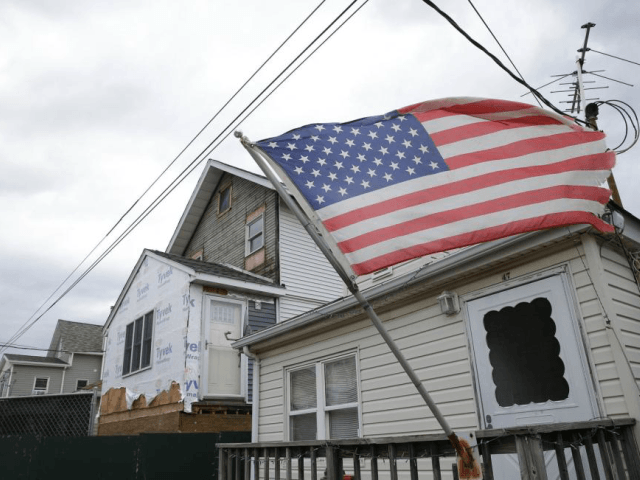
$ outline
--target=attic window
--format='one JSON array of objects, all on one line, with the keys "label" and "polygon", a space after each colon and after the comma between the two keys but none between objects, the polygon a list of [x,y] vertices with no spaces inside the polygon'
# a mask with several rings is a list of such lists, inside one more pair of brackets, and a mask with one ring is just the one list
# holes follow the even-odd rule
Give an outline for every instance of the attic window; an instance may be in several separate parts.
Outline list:
[{"label": "attic window", "polygon": [[218,198],[218,214],[224,213],[230,209],[231,203],[231,185],[226,186],[228,187],[223,188],[219,191]]},{"label": "attic window", "polygon": [[264,218],[262,214],[248,223],[246,226],[246,255],[249,255],[255,252],[264,246]]}]

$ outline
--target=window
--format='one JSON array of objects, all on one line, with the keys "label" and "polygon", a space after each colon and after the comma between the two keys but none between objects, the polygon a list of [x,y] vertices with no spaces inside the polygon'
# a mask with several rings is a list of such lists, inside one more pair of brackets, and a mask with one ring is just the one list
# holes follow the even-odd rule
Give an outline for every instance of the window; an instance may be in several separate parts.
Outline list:
[{"label": "window", "polygon": [[255,252],[264,246],[264,215],[260,214],[257,218],[247,223],[246,228],[246,255],[249,255]]},{"label": "window", "polygon": [[88,380],[84,380],[78,379],[77,382],[76,386],[76,390],[79,390],[85,388],[88,384],[89,383]]},{"label": "window", "polygon": [[123,367],[123,376],[151,366],[150,365],[151,355],[151,348],[153,328],[153,310],[127,325],[126,330]]},{"label": "window", "polygon": [[289,423],[289,441],[306,440],[355,438],[359,436],[359,406],[355,354],[323,361],[288,371],[289,401],[288,407]]},{"label": "window", "polygon": [[36,377],[34,381],[34,385],[32,393],[34,395],[43,395],[47,393],[48,388],[48,384],[49,378],[43,377]]},{"label": "window", "polygon": [[223,188],[219,191],[218,198],[218,214],[224,213],[230,209],[231,203],[231,185],[227,185],[229,186]]}]

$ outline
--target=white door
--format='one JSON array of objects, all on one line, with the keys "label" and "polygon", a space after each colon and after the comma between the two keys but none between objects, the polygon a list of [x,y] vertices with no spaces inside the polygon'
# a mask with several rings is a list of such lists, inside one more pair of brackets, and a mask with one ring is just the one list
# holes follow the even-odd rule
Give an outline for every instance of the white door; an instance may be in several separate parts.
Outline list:
[{"label": "white door", "polygon": [[[598,416],[576,319],[562,275],[556,275],[466,302],[475,359],[476,375],[483,415],[481,423],[484,428],[504,428],[528,425],[586,421]],[[494,461],[495,479],[518,478],[519,469],[516,455],[500,455]],[[558,478],[555,452],[545,452],[549,479]],[[571,455],[567,452],[567,462],[572,465]]]},{"label": "white door", "polygon": [[232,396],[241,395],[241,361],[239,352],[231,347],[231,343],[241,336],[243,320],[243,304],[239,302],[223,301],[209,297],[208,302],[208,324],[205,328],[205,357],[207,377],[207,396]]}]

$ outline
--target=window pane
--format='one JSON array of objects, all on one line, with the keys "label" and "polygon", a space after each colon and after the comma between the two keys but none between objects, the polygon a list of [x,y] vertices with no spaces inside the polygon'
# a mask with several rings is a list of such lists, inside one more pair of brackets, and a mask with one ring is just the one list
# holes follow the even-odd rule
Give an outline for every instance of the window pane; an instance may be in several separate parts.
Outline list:
[{"label": "window pane", "polygon": [[143,341],[142,348],[141,369],[150,365],[153,323],[153,312],[147,313],[144,318],[144,324]]},{"label": "window pane", "polygon": [[349,408],[349,409],[329,411],[330,439],[336,439],[357,438],[359,425],[358,414],[358,408]]},{"label": "window pane", "polygon": [[45,390],[47,389],[48,379],[46,378],[36,378],[35,383],[35,387],[33,388],[38,389]]},{"label": "window pane", "polygon": [[219,213],[221,213],[225,211],[229,208],[230,204],[230,193],[231,189],[232,188],[228,187],[227,188],[220,192],[219,201]]},{"label": "window pane", "polygon": [[250,247],[250,252],[253,252],[263,247],[263,238],[264,238],[262,234],[260,234],[254,238],[253,237],[250,241],[249,249]]},{"label": "window pane", "polygon": [[546,298],[539,297],[529,302],[522,302],[513,307],[506,307],[498,311],[490,311],[484,317],[483,321],[486,332],[486,339],[489,350],[489,359],[493,370],[492,377],[496,387],[495,396],[499,405],[503,407],[564,400],[569,397],[569,385],[564,377],[565,365],[560,356],[560,344],[556,337],[556,324],[552,316],[552,306]]},{"label": "window pane", "polygon": [[134,324],[132,323],[127,325],[126,329],[125,348],[124,352],[123,369],[123,375],[129,374],[131,367],[131,358],[133,338],[133,330]]},{"label": "window pane", "polygon": [[77,385],[76,389],[80,389],[86,387],[88,383],[87,380],[77,380]]},{"label": "window pane", "polygon": [[132,354],[131,371],[137,371],[140,367],[141,348],[142,338],[142,323],[143,318],[141,317],[135,321],[134,337]]},{"label": "window pane", "polygon": [[315,412],[310,414],[290,416],[290,437],[292,441],[303,440],[316,440],[317,435],[316,416]]},{"label": "window pane", "polygon": [[334,362],[326,363],[325,370],[326,406],[334,406],[349,403],[357,402],[358,400],[356,376],[355,357],[351,356]]},{"label": "window pane", "polygon": [[313,408],[317,408],[316,383],[316,370],[314,365],[303,369],[290,372],[291,392],[291,401],[290,405],[292,411]]},{"label": "window pane", "polygon": [[262,232],[263,228],[263,218],[261,215],[260,217],[249,224],[249,238],[251,238]]}]

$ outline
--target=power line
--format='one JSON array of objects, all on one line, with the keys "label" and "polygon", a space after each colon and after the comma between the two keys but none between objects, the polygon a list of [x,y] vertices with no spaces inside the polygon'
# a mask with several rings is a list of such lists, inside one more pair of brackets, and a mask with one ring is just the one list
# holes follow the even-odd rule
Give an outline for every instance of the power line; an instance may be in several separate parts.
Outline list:
[{"label": "power line", "polygon": [[[205,130],[263,68],[302,27],[317,11],[327,0],[322,0],[307,16],[285,39],[254,72],[235,92],[183,148],[126,211],[106,234],[92,249],[36,310],[18,330],[14,336],[19,333],[21,329],[31,321],[35,316],[77,271],[80,267],[98,248],[151,189],[159,180],[175,163]],[[3,346],[0,345],[0,353],[4,352]],[[9,341],[13,340],[13,336]]]},{"label": "power line", "polygon": [[[497,38],[480,13],[472,2],[472,0],[467,0],[494,39],[516,71],[520,76],[520,78],[524,80],[524,77],[518,69],[513,61],[501,44]],[[538,98],[534,96],[534,97],[541,108],[542,108],[542,104]]]},{"label": "power line", "polygon": [[[30,323],[26,322],[20,330],[13,335],[9,341],[8,346],[24,334],[83,279],[87,275],[125,238],[179,185],[205,160],[207,156],[220,145],[233,130],[229,128],[293,65],[328,31],[336,24],[341,17],[345,15],[358,0],[354,0],[319,34],[247,105],[196,157],[153,201],[108,248],[105,252],[88,267],[79,278],[56,299],[49,307]],[[352,15],[335,30],[342,27],[353,15]],[[242,119],[243,122],[255,109]],[[215,142],[219,142],[212,148]],[[7,349],[7,345],[1,348]],[[276,89],[283,83],[281,82]]]},{"label": "power line", "polygon": [[[531,86],[524,80],[517,76],[502,63],[499,59],[473,38],[463,29],[447,14],[438,7],[430,0],[421,0],[436,11],[444,18],[460,33],[476,47],[487,55],[503,70],[516,81],[527,88],[548,107],[561,116],[566,117],[566,113],[560,110],[548,100],[538,91]],[[576,122],[586,125],[588,124],[584,121],[575,117],[570,117]]]}]

